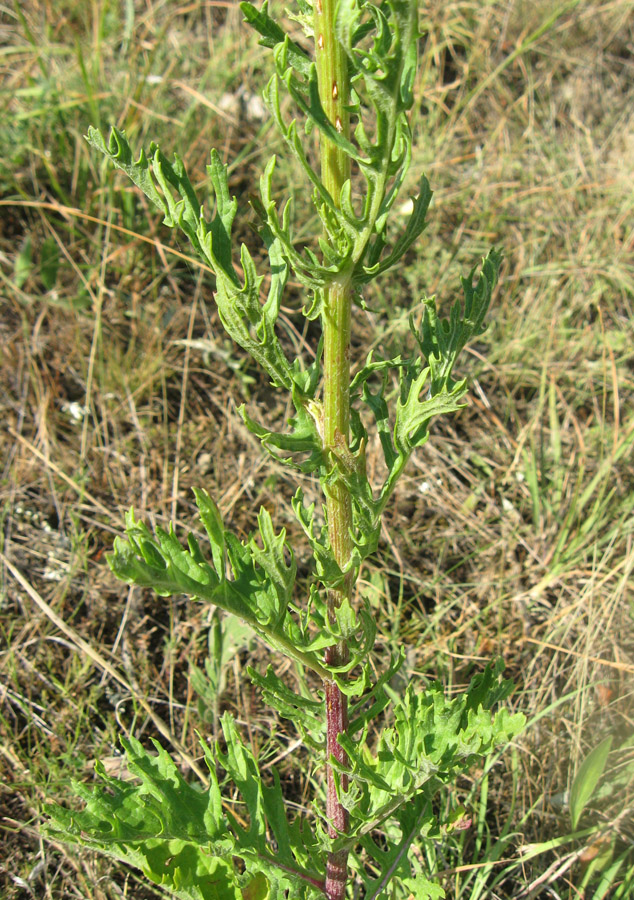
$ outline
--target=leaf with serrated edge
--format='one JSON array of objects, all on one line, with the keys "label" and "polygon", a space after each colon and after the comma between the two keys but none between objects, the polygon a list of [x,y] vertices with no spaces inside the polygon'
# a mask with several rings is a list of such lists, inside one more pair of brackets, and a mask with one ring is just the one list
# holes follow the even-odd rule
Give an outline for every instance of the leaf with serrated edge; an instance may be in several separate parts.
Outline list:
[{"label": "leaf with serrated edge", "polygon": [[[284,890],[303,900],[317,896],[317,888],[322,876],[305,870],[307,854],[302,844],[293,840],[296,832],[288,827],[278,779],[273,788],[264,786],[251,751],[242,742],[231,716],[225,714],[222,723],[226,753],[216,750],[215,755],[203,744],[210,780],[207,790],[188,784],[165,750],[155,741],[155,754],[147,752],[137,740],[123,741],[129,771],[138,781],[124,781],[109,777],[99,764],[96,770],[106,788],[79,788],[86,805],[82,811],[74,812],[55,806],[49,807],[50,822],[46,829],[50,837],[90,847],[143,870],[150,880],[167,888],[184,900],[244,900],[240,888],[245,879],[234,869],[233,858],[241,857],[250,876],[248,883],[265,878],[272,897],[283,896]],[[224,811],[216,769],[219,762],[239,789],[251,825],[244,829],[232,814]],[[272,854],[266,828],[271,828],[277,851]]]}]

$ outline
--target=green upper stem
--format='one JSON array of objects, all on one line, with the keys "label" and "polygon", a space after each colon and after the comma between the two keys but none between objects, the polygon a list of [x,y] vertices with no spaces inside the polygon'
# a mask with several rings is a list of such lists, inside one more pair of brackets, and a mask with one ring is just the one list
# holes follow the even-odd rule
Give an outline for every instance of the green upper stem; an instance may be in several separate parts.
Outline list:
[{"label": "green upper stem", "polygon": [[[349,359],[352,293],[349,273],[339,273],[325,289],[323,314],[324,356],[324,445],[326,449],[337,450],[347,449],[349,440],[349,402],[350,374]],[[330,120],[345,137],[349,139],[350,125],[347,107],[349,102],[349,86],[346,55],[335,37],[334,18],[335,0],[315,0],[315,28],[316,60],[321,103]],[[352,510],[349,492],[340,481],[328,489],[327,504],[330,542],[337,562],[343,567],[348,563],[352,552],[351,530]],[[321,178],[335,204],[339,205],[341,189],[350,176],[350,159],[342,150],[322,137],[321,142]]]}]

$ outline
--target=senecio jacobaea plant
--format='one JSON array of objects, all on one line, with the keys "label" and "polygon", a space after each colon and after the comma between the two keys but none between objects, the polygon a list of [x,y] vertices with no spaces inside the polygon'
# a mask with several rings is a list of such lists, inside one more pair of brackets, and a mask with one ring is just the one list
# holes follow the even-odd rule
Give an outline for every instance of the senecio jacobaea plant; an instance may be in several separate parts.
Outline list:
[{"label": "senecio jacobaea plant", "polygon": [[[129,512],[125,539],[117,539],[109,562],[117,577],[165,596],[188,594],[246,622],[278,658],[289,657],[301,674],[297,693],[272,668],[248,673],[266,703],[292,723],[326,775],[309,819],[288,812],[275,769],[264,779],[231,714],[222,716],[222,735],[214,747],[201,741],[210,779],[205,787],[189,784],[160,744],[150,753],[135,739],[123,740],[132,779],[118,780],[97,765],[103,788],[76,787],[86,806],[80,812],[51,808],[48,834],[87,846],[142,869],[147,878],[186,900],[301,900],[305,898],[443,898],[444,892],[409,851],[415,841],[442,840],[465,820],[438,821],[437,791],[521,730],[524,717],[491,709],[511,691],[497,663],[475,677],[465,693],[448,701],[438,684],[397,695],[390,685],[404,657],[370,662],[377,627],[368,603],[356,598],[355,585],[361,565],[378,547],[382,514],[413,451],[427,441],[432,418],[462,408],[467,384],[452,376],[455,360],[469,339],[481,332],[499,270],[501,254],[491,249],[476,280],[474,269],[462,281],[463,299],[441,320],[433,299],[423,299],[419,326],[410,324],[418,348],[412,356],[381,360],[371,354],[351,379],[349,359],[352,312],[366,285],[395,267],[424,231],[432,191],[423,176],[405,228],[390,227],[390,215],[411,162],[412,141],[407,113],[412,107],[419,35],[415,0],[298,0],[297,19],[314,45],[314,61],[270,14],[267,5],[240,4],[246,19],[272,53],[274,72],[264,96],[285,145],[304,171],[322,228],[312,248],[294,238],[291,201],[280,207],[273,195],[275,156],[263,168],[258,198],[251,200],[271,266],[263,274],[243,244],[237,261],[231,231],[237,209],[219,153],[212,149],[209,170],[215,214],[209,219],[177,155],[171,162],[155,144],[136,158],[123,133],[113,128],[108,140],[91,127],[87,140],[127,174],[161,212],[167,225],[181,230],[214,273],[219,317],[229,336],[261,366],[276,389],[289,393],[294,411],[287,432],[274,432],[240,408],[244,423],[276,458],[304,476],[318,477],[325,498],[321,509],[307,503],[299,486],[291,505],[314,557],[313,581],[306,601],[297,596],[295,559],[283,529],[277,534],[268,511],[260,509],[257,532],[244,543],[226,528],[214,500],[201,488],[194,495],[209,547],[205,553],[191,534],[184,546],[172,529],[152,532]],[[290,359],[276,332],[281,302],[290,275],[306,289],[305,318],[321,320],[322,336],[314,361]],[[374,421],[387,473],[381,486],[371,485],[366,469],[367,420]],[[279,98],[288,93],[302,123],[287,120]],[[399,390],[390,411],[387,394],[394,377]],[[379,715],[385,724],[377,740],[372,736]]]}]

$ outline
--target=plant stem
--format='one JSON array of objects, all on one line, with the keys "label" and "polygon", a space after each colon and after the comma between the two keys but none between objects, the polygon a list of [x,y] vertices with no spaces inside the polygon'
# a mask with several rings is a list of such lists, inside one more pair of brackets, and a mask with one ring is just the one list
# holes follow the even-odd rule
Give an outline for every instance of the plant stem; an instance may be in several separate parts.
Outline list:
[{"label": "plant stem", "polygon": [[[349,278],[341,274],[325,290],[322,321],[324,338],[324,447],[335,451],[347,449],[349,440],[349,360],[351,313],[351,291]],[[314,0],[316,62],[321,103],[330,121],[345,137],[349,137],[349,87],[346,56],[335,35],[335,0]],[[348,563],[352,550],[351,534],[352,518],[351,498],[347,489],[340,481],[328,487],[326,500],[329,536],[335,558],[342,568]],[[338,735],[346,731],[348,724],[347,698],[333,681],[325,681],[327,729],[327,758],[333,756],[343,765],[347,765],[347,756],[337,742]],[[339,204],[341,188],[351,175],[348,156],[322,136],[320,147],[321,159],[321,177],[335,204]],[[347,851],[329,852],[325,886],[326,900],[341,900],[345,897],[347,877]],[[327,764],[327,815],[331,840],[348,831],[348,813],[338,800],[333,769]],[[350,576],[339,591],[329,590],[327,601],[330,620],[334,620],[336,608],[352,594],[352,580]],[[344,642],[329,647],[325,655],[325,662],[332,665],[342,664],[348,659],[348,650]],[[345,775],[340,777],[340,791],[346,791],[348,783]]]}]

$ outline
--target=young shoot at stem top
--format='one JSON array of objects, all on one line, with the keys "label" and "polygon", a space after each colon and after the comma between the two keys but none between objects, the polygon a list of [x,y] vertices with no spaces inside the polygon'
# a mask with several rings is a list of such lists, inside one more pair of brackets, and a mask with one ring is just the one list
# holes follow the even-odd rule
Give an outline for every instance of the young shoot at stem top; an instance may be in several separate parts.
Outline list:
[{"label": "young shoot at stem top", "polygon": [[[312,246],[295,238],[292,203],[273,196],[275,156],[264,166],[253,207],[270,264],[267,273],[258,270],[246,245],[237,248],[231,234],[237,208],[219,152],[212,150],[208,172],[213,198],[211,217],[194,190],[178,154],[171,160],[155,145],[135,156],[124,133],[113,128],[108,138],[90,127],[87,141],[124,171],[160,212],[166,225],[180,229],[214,273],[218,315],[229,336],[258,363],[276,390],[288,392],[294,413],[286,429],[274,430],[241,407],[242,420],[272,455],[295,471],[298,485],[290,506],[312,551],[313,571],[308,603],[299,601],[294,552],[263,507],[253,536],[242,542],[227,528],[213,499],[201,488],[194,493],[207,549],[191,534],[184,545],[172,529],[152,532],[129,511],[125,538],[116,538],[110,564],[117,577],[166,597],[184,593],[242,620],[281,657],[292,659],[298,678],[298,691],[277,675],[275,666],[248,673],[267,705],[293,726],[324,768],[325,778],[307,822],[287,810],[278,775],[263,781],[252,749],[244,742],[231,715],[222,717],[222,737],[212,746],[201,740],[210,778],[204,787],[190,785],[162,747],[151,754],[135,739],[122,739],[134,782],[113,779],[97,764],[105,789],[76,788],[86,807],[78,812],[52,807],[48,833],[62,840],[87,845],[143,869],[148,878],[187,900],[342,899],[347,896],[440,898],[444,890],[408,851],[415,841],[442,839],[454,825],[438,821],[432,799],[445,785],[519,732],[523,717],[491,709],[511,692],[498,663],[476,676],[465,693],[448,701],[438,684],[396,696],[389,686],[404,657],[371,661],[378,626],[367,601],[356,594],[360,566],[378,547],[382,515],[412,453],[428,440],[431,419],[463,407],[467,382],[452,375],[459,352],[483,328],[502,257],[495,249],[462,280],[463,299],[454,303],[446,320],[438,316],[434,299],[425,298],[410,319],[416,352],[394,358],[369,357],[350,375],[350,336],[363,288],[399,264],[424,231],[432,190],[421,176],[405,227],[392,222],[395,200],[407,178],[413,148],[408,116],[413,104],[419,35],[416,4],[410,0],[299,0],[295,18],[313,42],[313,58],[264,5],[240,4],[245,18],[271,53],[273,73],[265,91],[266,102],[286,149],[304,172],[320,224]],[[276,332],[280,306],[290,275],[305,291],[304,317],[321,320],[322,336],[314,361],[289,357]],[[380,484],[372,484],[365,465],[369,426],[378,433],[386,474]],[[301,484],[308,478],[319,480],[324,503],[306,503]],[[243,800],[243,809],[222,801],[228,790]],[[289,120],[282,95],[291,99],[298,117]],[[307,136],[319,134],[319,163]]]}]

